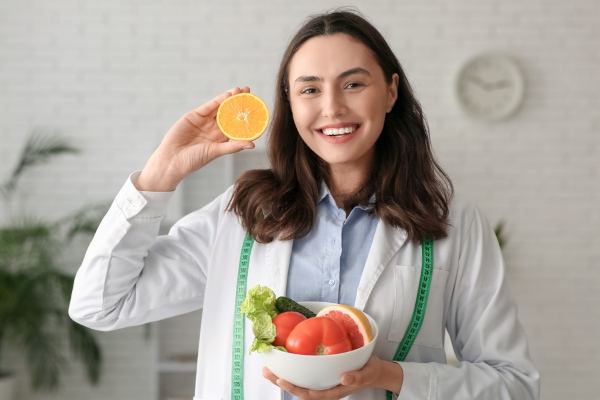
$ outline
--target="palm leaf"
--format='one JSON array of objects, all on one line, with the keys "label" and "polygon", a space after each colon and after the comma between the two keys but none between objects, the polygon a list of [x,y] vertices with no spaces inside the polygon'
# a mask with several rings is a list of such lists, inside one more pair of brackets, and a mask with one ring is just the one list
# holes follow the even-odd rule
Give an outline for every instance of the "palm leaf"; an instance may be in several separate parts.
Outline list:
[{"label": "palm leaf", "polygon": [[24,148],[22,151],[15,168],[8,180],[0,188],[5,197],[9,197],[13,193],[22,174],[30,167],[44,163],[55,156],[67,153],[77,153],[80,151],[71,145],[66,139],[57,134],[49,136],[45,135],[43,131],[38,129],[33,132],[28,138]]},{"label": "palm leaf", "polygon": [[4,284],[11,283],[10,297],[4,298],[0,323],[5,326],[6,336],[25,351],[27,364],[31,379],[31,384],[34,389],[56,389],[60,383],[59,377],[66,364],[65,358],[62,354],[61,340],[56,330],[56,324],[53,318],[57,311],[64,308],[64,302],[56,292],[57,286],[52,283],[52,273],[37,273],[33,271],[20,271],[9,276],[3,275]]},{"label": "palm leaf", "polygon": [[77,359],[81,360],[86,367],[86,370],[89,381],[93,384],[97,384],[99,382],[101,374],[102,356],[101,350],[90,330],[75,322],[69,318],[67,322],[68,324],[67,330],[68,330],[72,352]]},{"label": "palm leaf", "polygon": [[[60,241],[55,237],[61,230],[59,224],[48,224],[32,218],[21,218],[8,227],[0,229],[0,311],[0,340],[4,337],[24,349],[32,387],[37,390],[52,390],[59,387],[61,374],[67,364],[62,352],[62,342],[57,334],[60,329],[66,331],[74,358],[81,360],[85,366],[89,381],[94,384],[98,382],[101,374],[102,357],[100,348],[90,331],[70,319],[67,312],[73,286],[74,277],[58,270],[54,264],[56,257],[56,249],[64,247],[66,240]],[[76,213],[78,224],[92,219],[84,217],[85,213]],[[71,226],[68,231],[74,233],[79,230]]]},{"label": "palm leaf", "polygon": [[33,325],[29,329],[25,330],[25,335],[22,340],[26,345],[27,365],[30,373],[31,385],[34,389],[56,390],[60,385],[60,379],[61,373],[66,369],[66,360],[62,353],[62,344],[57,334],[53,332],[48,332],[41,329],[36,330]]},{"label": "palm leaf", "polygon": [[57,253],[62,246],[55,234],[57,229],[52,225],[32,217],[22,217],[13,219],[12,224],[6,227],[0,228],[0,269],[11,270],[15,271],[19,270],[36,269],[41,268],[48,269],[53,267],[53,261]]},{"label": "palm leaf", "polygon": [[[101,350],[92,332],[69,318],[67,310],[73,286],[74,277],[62,272],[58,265],[61,255],[74,237],[81,233],[94,233],[108,205],[86,206],[79,211],[56,222],[49,222],[33,217],[11,217],[9,225],[0,227],[0,346],[15,345],[23,350],[32,386],[35,390],[58,389],[61,383],[60,378],[67,364],[64,348],[67,340],[71,344],[72,356],[84,363],[89,381],[95,384],[100,380],[102,359]],[[45,162],[60,154],[78,152],[75,148],[58,135],[43,137],[41,130],[30,135],[12,174],[0,189],[6,200],[10,200],[19,179],[28,168]]]}]

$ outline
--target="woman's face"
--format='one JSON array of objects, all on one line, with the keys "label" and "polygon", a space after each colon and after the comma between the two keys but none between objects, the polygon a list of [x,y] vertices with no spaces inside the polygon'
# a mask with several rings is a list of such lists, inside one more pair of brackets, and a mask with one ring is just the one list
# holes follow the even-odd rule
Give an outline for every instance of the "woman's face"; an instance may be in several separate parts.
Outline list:
[{"label": "woman's face", "polygon": [[374,145],[382,130],[386,113],[392,109],[397,97],[398,75],[394,74],[391,85],[386,82],[383,71],[366,46],[345,34],[313,37],[301,46],[291,60],[289,68],[289,96],[295,125],[303,140],[312,150],[332,167],[369,168],[374,155]]}]

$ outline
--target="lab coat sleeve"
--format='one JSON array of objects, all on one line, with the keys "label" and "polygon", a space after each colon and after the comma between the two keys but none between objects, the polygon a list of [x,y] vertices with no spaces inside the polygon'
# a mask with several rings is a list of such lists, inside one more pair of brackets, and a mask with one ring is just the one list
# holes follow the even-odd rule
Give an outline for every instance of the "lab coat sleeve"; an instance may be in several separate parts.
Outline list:
[{"label": "lab coat sleeve", "polygon": [[517,316],[517,308],[509,293],[505,280],[503,259],[496,237],[486,217],[472,204],[470,216],[463,216],[464,232],[460,231],[460,248],[457,275],[448,312],[447,327],[457,358],[461,361],[457,367],[439,363],[423,363],[401,362],[405,379],[398,399],[436,399],[534,400],[539,398],[539,375],[529,355],[527,338]]},{"label": "lab coat sleeve", "polygon": [[209,258],[222,207],[221,197],[175,224],[167,236],[157,236],[162,218],[165,213],[172,193],[154,193],[137,191],[133,184],[139,173],[134,173],[121,189],[94,236],[76,276],[69,309],[70,318],[81,324],[94,329],[105,331],[141,324],[189,312],[202,307]]}]

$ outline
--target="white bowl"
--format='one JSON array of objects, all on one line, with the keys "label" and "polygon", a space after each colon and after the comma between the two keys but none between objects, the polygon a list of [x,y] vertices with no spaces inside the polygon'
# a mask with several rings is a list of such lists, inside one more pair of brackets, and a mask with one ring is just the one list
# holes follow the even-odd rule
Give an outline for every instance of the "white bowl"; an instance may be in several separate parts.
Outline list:
[{"label": "white bowl", "polygon": [[[264,364],[275,375],[299,387],[316,390],[323,390],[331,388],[340,384],[341,375],[346,372],[359,370],[366,364],[374,349],[378,334],[378,327],[375,321],[367,314],[373,331],[373,340],[361,348],[348,352],[332,355],[302,355],[289,353],[274,349],[263,353],[259,353]],[[335,303],[317,302],[298,302],[302,305],[316,313],[325,307]]]}]

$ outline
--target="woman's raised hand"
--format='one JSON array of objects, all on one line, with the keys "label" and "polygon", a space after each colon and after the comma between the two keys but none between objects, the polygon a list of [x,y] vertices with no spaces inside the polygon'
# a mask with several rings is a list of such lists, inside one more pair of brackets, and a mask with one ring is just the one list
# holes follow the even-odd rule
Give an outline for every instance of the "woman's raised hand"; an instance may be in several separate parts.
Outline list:
[{"label": "woman's raised hand", "polygon": [[150,158],[135,184],[137,190],[152,191],[171,191],[189,174],[201,168],[218,157],[254,147],[254,143],[247,141],[230,141],[220,130],[216,121],[216,116],[219,105],[229,96],[244,92],[251,92],[248,87],[238,88],[236,87],[216,97],[181,117],[169,130],[159,146]]}]

